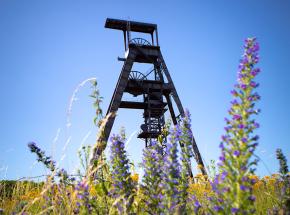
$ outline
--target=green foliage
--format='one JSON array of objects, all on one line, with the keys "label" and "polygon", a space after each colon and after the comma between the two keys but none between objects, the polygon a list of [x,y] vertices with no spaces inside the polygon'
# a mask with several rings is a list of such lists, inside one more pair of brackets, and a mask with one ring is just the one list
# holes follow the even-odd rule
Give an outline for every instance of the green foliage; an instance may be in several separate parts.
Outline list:
[{"label": "green foliage", "polygon": [[96,111],[96,112],[95,116],[93,120],[95,125],[98,125],[99,121],[99,120],[103,118],[103,112],[101,106],[100,106],[102,102],[103,98],[104,97],[100,96],[100,93],[97,86],[98,84],[96,80],[92,80],[91,82],[92,86],[91,85],[92,90],[92,94],[89,96],[91,97],[95,100],[94,101],[93,105]]},{"label": "green foliage", "polygon": [[282,185],[280,189],[278,187],[278,190],[280,190],[280,195],[281,203],[280,208],[286,214],[290,214],[290,177],[287,162],[287,160],[283,153],[281,149],[277,149],[276,152],[277,159],[279,162],[279,167],[280,165],[279,171],[282,183],[281,183]]},{"label": "green foliage", "polygon": [[90,161],[91,147],[90,145],[85,146],[84,144],[78,151],[78,157],[80,161],[80,163],[81,169],[78,169],[77,171],[80,178],[81,178],[86,175],[87,175],[90,167]]},{"label": "green foliage", "polygon": [[[141,214],[290,214],[290,182],[287,161],[281,150],[277,149],[277,158],[280,164],[279,174],[265,177],[261,179],[254,175],[252,155],[257,143],[258,137],[252,134],[259,125],[250,117],[258,112],[254,107],[254,102],[259,100],[259,96],[252,91],[259,85],[252,80],[258,74],[259,70],[252,68],[258,60],[256,53],[258,46],[255,39],[247,39],[246,44],[246,49],[241,62],[239,76],[239,82],[232,93],[235,99],[229,112],[233,119],[227,120],[226,134],[221,145],[222,152],[218,171],[213,160],[208,168],[209,177],[198,174],[191,178],[191,159],[194,155],[191,146],[192,137],[189,111],[185,111],[185,116],[170,130],[171,123],[166,123],[165,127],[157,141],[152,142],[150,146],[143,150],[143,163],[144,175],[139,183],[139,175],[129,168],[134,166],[127,156],[125,148],[125,130],[122,126],[119,136],[113,135],[112,140],[110,162],[106,160],[104,152],[107,143],[100,141],[94,146],[82,146],[78,152],[80,162],[79,177],[77,181],[63,169],[56,168],[55,162],[42,150],[33,143],[28,144],[31,152],[37,154],[37,160],[45,165],[51,172],[45,182],[37,183],[30,181],[0,181],[0,214]],[[100,106],[103,98],[99,94],[96,81],[92,81],[92,96],[96,113],[94,123],[100,127],[98,138],[102,136],[103,128],[110,115],[102,120],[102,110]],[[99,158],[95,163],[90,160],[90,154],[101,149]],[[181,166],[179,161],[178,143],[181,143]],[[166,142],[166,148],[163,147]]]}]

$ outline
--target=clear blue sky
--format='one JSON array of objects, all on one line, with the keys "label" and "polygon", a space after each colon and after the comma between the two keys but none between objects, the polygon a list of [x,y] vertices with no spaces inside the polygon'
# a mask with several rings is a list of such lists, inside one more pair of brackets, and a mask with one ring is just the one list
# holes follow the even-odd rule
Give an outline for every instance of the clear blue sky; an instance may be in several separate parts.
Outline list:
[{"label": "clear blue sky", "polygon": [[[60,165],[72,172],[77,164],[76,152],[85,136],[89,135],[84,144],[93,144],[97,130],[92,123],[94,111],[91,105],[89,85],[85,85],[77,94],[78,100],[73,103],[71,119],[72,127],[66,130],[66,119],[70,97],[78,84],[88,78],[97,77],[101,93],[104,98],[103,108],[106,111],[123,63],[117,61],[117,56],[123,56],[123,40],[121,32],[105,29],[104,22],[107,17],[158,23],[159,37],[162,52],[184,106],[191,110],[193,129],[201,154],[208,164],[210,159],[218,160],[220,137],[223,133],[224,121],[231,98],[230,91],[235,83],[238,64],[241,55],[244,38],[254,36],[258,38],[261,48],[260,54],[261,58],[259,65],[262,71],[258,78],[262,99],[258,106],[263,110],[258,119],[262,127],[257,132],[261,137],[257,153],[262,159],[271,173],[277,172],[278,166],[274,153],[276,148],[282,148],[289,161],[290,159],[290,44],[290,0],[254,1],[250,0],[236,1],[223,0],[215,1],[78,1],[30,1],[0,0],[0,93],[1,97],[0,116],[0,132],[1,136],[0,151],[0,179],[7,178],[14,179],[19,177],[43,174],[46,170],[39,164],[35,164],[35,156],[30,153],[27,147],[28,141],[34,141],[58,161],[62,160]],[[128,136],[137,130],[142,119],[140,112],[123,110],[118,115],[113,131],[117,132],[122,124],[126,127]],[[128,147],[129,156],[137,163],[140,159],[143,144],[134,135]],[[270,174],[261,161],[258,167],[258,175]],[[64,152],[62,151],[68,137],[72,137]],[[64,153],[66,158],[61,159]]]}]

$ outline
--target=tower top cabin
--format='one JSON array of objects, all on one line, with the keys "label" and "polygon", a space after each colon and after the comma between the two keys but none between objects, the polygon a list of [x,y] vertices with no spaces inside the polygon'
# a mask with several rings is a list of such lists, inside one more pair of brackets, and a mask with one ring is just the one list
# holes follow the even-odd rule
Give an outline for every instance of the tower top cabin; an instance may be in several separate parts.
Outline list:
[{"label": "tower top cabin", "polygon": [[[140,46],[142,45],[147,46],[159,46],[157,25],[156,24],[139,22],[133,21],[123,20],[117,19],[107,18],[105,25],[105,28],[107,28],[124,31],[123,32],[124,38],[124,42],[125,52],[130,46],[131,44]],[[151,38],[151,41],[145,40],[147,39],[136,37],[138,38],[131,38],[131,32],[135,32],[139,33],[150,34]]]}]

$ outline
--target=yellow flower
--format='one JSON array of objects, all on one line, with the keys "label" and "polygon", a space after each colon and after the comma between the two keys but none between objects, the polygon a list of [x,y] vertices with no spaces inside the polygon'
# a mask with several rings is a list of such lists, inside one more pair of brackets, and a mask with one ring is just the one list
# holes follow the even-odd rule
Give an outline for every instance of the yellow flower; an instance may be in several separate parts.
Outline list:
[{"label": "yellow flower", "polygon": [[264,176],[263,179],[268,180],[270,179],[270,176]]},{"label": "yellow flower", "polygon": [[95,187],[96,186],[90,186],[90,188],[89,192],[92,196],[96,196],[97,195],[97,191]]},{"label": "yellow flower", "polygon": [[257,181],[257,183],[255,183],[253,187],[255,189],[253,190],[258,190],[262,185],[263,187],[263,182],[261,181]]},{"label": "yellow flower", "polygon": [[271,178],[270,180],[269,178],[269,183],[270,185],[274,185],[276,181],[276,179],[275,178]]},{"label": "yellow flower", "polygon": [[190,184],[188,188],[188,191],[191,192],[195,191],[200,189],[200,185],[196,183],[192,183],[194,184]]},{"label": "yellow flower", "polygon": [[21,197],[22,200],[28,200],[36,198],[40,193],[38,190],[33,190],[31,191],[30,191],[22,196]]},{"label": "yellow flower", "polygon": [[256,181],[255,182],[255,183],[259,181],[259,177],[255,175],[249,175],[249,179]]},{"label": "yellow flower", "polygon": [[136,172],[135,174],[131,175],[131,179],[135,182],[138,182],[139,178],[139,176]]}]

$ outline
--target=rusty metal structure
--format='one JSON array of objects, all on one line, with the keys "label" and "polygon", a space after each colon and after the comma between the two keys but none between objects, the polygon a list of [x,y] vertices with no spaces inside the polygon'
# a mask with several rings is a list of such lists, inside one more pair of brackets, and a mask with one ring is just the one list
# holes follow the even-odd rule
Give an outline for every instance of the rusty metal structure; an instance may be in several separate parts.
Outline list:
[{"label": "rusty metal structure", "polygon": [[[144,140],[147,147],[152,139],[156,139],[160,135],[165,124],[164,113],[169,110],[173,123],[177,124],[179,118],[184,116],[184,110],[169,72],[164,60],[159,46],[157,25],[155,24],[107,18],[105,28],[113,29],[122,31],[124,36],[125,58],[118,58],[118,60],[124,62],[117,84],[107,111],[107,115],[111,113],[117,112],[119,108],[134,109],[140,109],[144,111],[143,113],[144,123],[140,126],[141,130],[137,137]],[[105,125],[102,140],[107,142],[115,119],[115,115],[111,116]],[[196,161],[200,165],[204,167],[202,159],[194,138],[192,138],[192,145]],[[153,68],[146,72],[132,70],[133,64],[150,64]],[[124,93],[128,93],[134,97],[142,97],[141,101],[128,101],[122,99]],[[131,38],[132,31],[139,34],[149,34],[150,41],[141,37]],[[101,152],[97,150],[93,157],[97,158]],[[203,174],[206,174],[205,169],[202,168]]]}]

